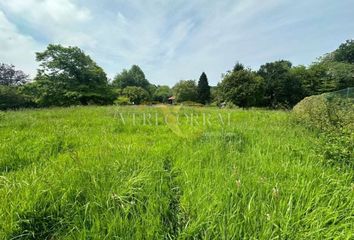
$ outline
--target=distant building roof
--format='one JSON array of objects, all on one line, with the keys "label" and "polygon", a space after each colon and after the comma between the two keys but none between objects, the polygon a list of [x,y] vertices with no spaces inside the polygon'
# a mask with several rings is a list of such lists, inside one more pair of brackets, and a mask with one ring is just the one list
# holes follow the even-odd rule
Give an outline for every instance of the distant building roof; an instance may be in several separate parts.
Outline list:
[{"label": "distant building roof", "polygon": [[175,100],[175,96],[172,96],[167,99],[169,100]]}]

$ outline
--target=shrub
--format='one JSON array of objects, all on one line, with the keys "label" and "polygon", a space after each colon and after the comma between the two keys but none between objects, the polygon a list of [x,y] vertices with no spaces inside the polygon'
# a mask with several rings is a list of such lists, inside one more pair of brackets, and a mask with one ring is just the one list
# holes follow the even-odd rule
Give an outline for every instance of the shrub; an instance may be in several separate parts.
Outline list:
[{"label": "shrub", "polygon": [[351,165],[354,164],[354,125],[353,121],[354,117],[354,111],[353,98],[343,97],[343,95],[335,93],[328,93],[330,94],[325,94],[308,97],[304,99],[295,106],[293,110],[293,115],[297,122],[302,123],[311,128],[319,131],[323,143],[319,146],[319,150],[327,161],[332,162],[338,162]]},{"label": "shrub", "polygon": [[306,97],[296,105],[293,109],[293,115],[296,120],[300,122],[304,123],[309,126],[318,129],[323,129],[329,126],[330,124],[327,113],[328,113],[327,108],[327,101],[324,97],[323,95],[316,95],[314,96]]},{"label": "shrub", "polygon": [[212,102],[209,106],[212,107],[218,107],[219,105],[217,101]]},{"label": "shrub", "polygon": [[225,107],[225,108],[229,109],[233,109],[240,108],[232,102],[226,102]]},{"label": "shrub", "polygon": [[16,87],[0,85],[0,110],[14,109],[19,108],[29,107],[33,105],[33,104],[28,97],[18,92],[17,88]]},{"label": "shrub", "polygon": [[129,100],[130,103],[134,104],[138,104],[138,105],[149,100],[149,93],[144,89],[140,87],[131,86],[127,86],[123,91],[124,96],[126,96]]},{"label": "shrub", "polygon": [[298,103],[293,109],[293,114],[296,120],[300,121],[313,128],[318,129],[322,131],[329,131],[340,128],[351,128],[353,123],[352,119],[354,119],[354,110],[353,106],[352,99],[348,98],[344,98],[339,95],[331,94],[321,94],[323,95],[318,95],[307,97]]},{"label": "shrub", "polygon": [[128,97],[122,96],[121,96],[117,98],[114,102],[116,105],[127,105],[131,104]]},{"label": "shrub", "polygon": [[337,163],[335,162],[343,163],[347,165],[354,165],[354,136],[353,131],[348,128],[340,128],[335,131],[327,131],[324,135],[324,143],[321,148],[321,149],[326,160],[332,163]]}]

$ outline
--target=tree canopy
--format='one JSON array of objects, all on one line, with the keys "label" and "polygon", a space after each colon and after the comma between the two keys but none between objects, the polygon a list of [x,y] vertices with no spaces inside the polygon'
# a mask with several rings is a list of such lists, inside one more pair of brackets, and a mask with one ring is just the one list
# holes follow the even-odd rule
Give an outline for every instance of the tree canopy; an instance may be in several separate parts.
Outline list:
[{"label": "tree canopy", "polygon": [[27,82],[29,77],[29,76],[24,73],[24,72],[20,70],[16,70],[14,65],[4,64],[6,63],[0,63],[0,85],[12,86],[16,86],[21,85]]},{"label": "tree canopy", "polygon": [[173,92],[177,102],[192,101],[197,101],[197,92],[198,94],[197,86],[195,80],[180,80],[173,88]]},{"label": "tree canopy", "polygon": [[249,69],[239,68],[241,67],[235,67],[233,70],[226,73],[223,80],[218,86],[220,92],[224,101],[231,102],[241,107],[257,106],[261,104],[264,88],[264,79],[256,74]]},{"label": "tree canopy", "polygon": [[261,66],[258,72],[259,75],[264,78],[265,82],[265,88],[263,105],[268,106],[274,107],[281,106],[291,106],[295,105],[298,101],[302,99],[303,95],[302,91],[301,84],[298,78],[294,77],[291,73],[292,63],[286,60],[274,61],[276,62],[267,63]]},{"label": "tree canopy", "polygon": [[146,90],[148,90],[148,88],[150,84],[148,80],[146,78],[144,73],[141,68],[137,65],[133,65],[129,70],[125,69],[120,73],[116,75],[112,83],[113,85],[114,86],[122,89],[127,87],[130,86],[140,87]]},{"label": "tree canopy", "polygon": [[132,104],[140,104],[145,101],[148,101],[149,99],[149,94],[144,88],[140,87],[132,86],[127,86],[123,91],[123,95],[127,97]]},{"label": "tree canopy", "polygon": [[236,62],[233,68],[224,74],[220,83],[213,87],[209,86],[208,76],[203,72],[200,76],[197,85],[195,80],[180,80],[173,88],[151,84],[147,79],[144,72],[138,65],[134,65],[116,75],[110,84],[103,69],[78,47],[65,47],[61,45],[50,44],[43,52],[36,53],[36,60],[40,63],[34,80],[29,82],[30,77],[10,64],[0,63],[0,108],[3,109],[33,106],[39,107],[81,105],[93,104],[132,103],[139,104],[145,102],[156,102],[167,103],[170,96],[174,95],[177,102],[192,101],[207,104],[213,101],[212,105],[225,101],[231,102],[241,107],[248,107],[257,106],[271,108],[292,107],[304,97],[342,89],[354,86],[354,40],[347,40],[335,50],[324,55],[308,66],[294,66],[289,60],[280,60],[263,64],[257,71],[246,68],[241,62]]},{"label": "tree canopy", "polygon": [[157,87],[153,94],[153,100],[156,101],[163,103],[166,103],[168,99],[168,98],[172,96],[172,91],[169,86],[157,86]]},{"label": "tree canopy", "polygon": [[347,63],[352,64],[354,64],[354,40],[347,40],[346,42],[341,44],[338,49],[334,51],[333,55],[334,57],[334,61]]},{"label": "tree canopy", "polygon": [[33,106],[33,104],[30,97],[25,94],[21,92],[21,87],[27,83],[29,76],[22,71],[15,69],[15,66],[9,64],[1,63],[0,66],[0,110],[5,110],[11,108],[20,108]]},{"label": "tree canopy", "polygon": [[113,100],[112,94],[109,89],[106,75],[102,68],[97,65],[93,60],[80,49],[77,47],[64,47],[60,45],[54,45],[50,44],[45,51],[36,53],[36,58],[40,65],[35,81],[36,86],[41,90],[38,99],[39,103],[46,106],[51,105],[64,105],[81,104],[86,105],[90,103],[101,104],[112,102]]}]

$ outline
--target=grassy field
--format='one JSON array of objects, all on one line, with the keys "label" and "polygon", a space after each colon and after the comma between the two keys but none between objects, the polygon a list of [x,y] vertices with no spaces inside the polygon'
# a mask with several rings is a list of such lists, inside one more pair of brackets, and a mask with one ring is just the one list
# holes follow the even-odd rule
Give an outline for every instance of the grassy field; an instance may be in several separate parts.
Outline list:
[{"label": "grassy field", "polygon": [[0,239],[354,239],[354,171],[324,164],[320,154],[315,151],[318,141],[315,134],[291,122],[289,113],[280,111],[163,107],[75,107],[44,110],[34,110],[0,113]]}]

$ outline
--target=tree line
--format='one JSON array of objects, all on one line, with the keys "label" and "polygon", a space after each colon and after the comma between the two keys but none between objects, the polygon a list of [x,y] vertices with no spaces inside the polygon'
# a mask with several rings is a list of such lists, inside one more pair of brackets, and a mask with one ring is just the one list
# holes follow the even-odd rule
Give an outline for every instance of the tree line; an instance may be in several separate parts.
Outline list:
[{"label": "tree line", "polygon": [[222,80],[214,87],[209,86],[207,75],[203,72],[198,80],[181,80],[172,87],[150,84],[140,66],[134,65],[129,69],[125,69],[110,81],[103,69],[78,47],[67,47],[52,44],[48,45],[45,51],[36,53],[36,59],[39,64],[36,76],[31,80],[22,70],[16,70],[14,66],[4,63],[0,64],[0,110],[19,108],[83,105],[93,104],[98,105],[121,104],[166,103],[172,95],[177,103],[184,102],[192,102],[215,105],[228,104],[245,107],[290,108],[306,96],[314,95],[354,86],[354,40],[347,40],[334,51],[323,56],[309,66],[294,66],[290,61],[280,60],[263,64],[258,70],[252,70],[237,62],[233,68],[222,75]]}]

